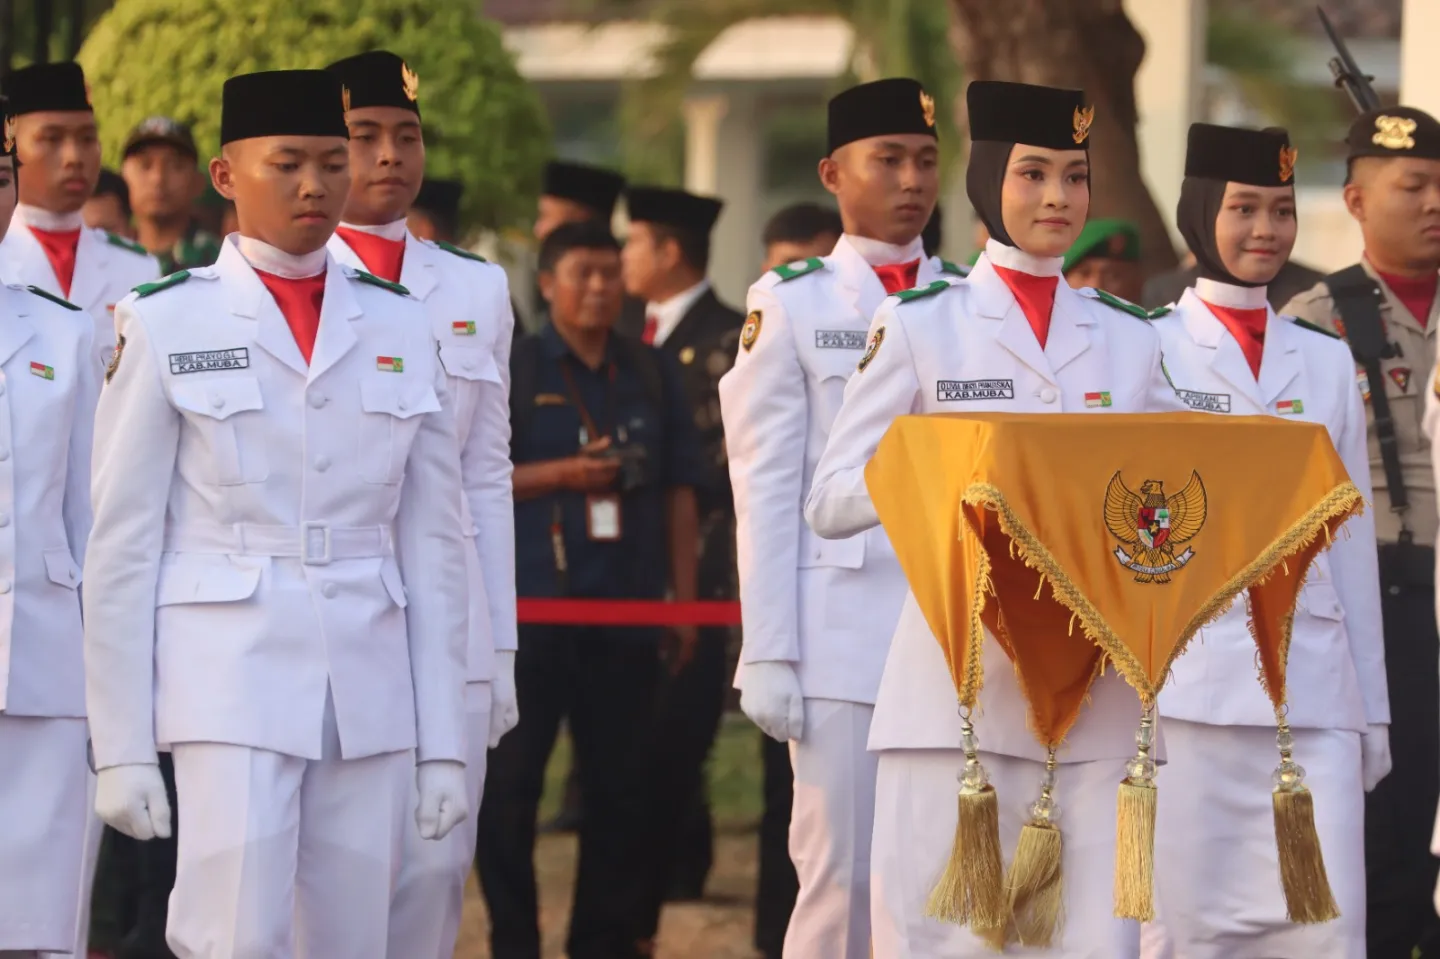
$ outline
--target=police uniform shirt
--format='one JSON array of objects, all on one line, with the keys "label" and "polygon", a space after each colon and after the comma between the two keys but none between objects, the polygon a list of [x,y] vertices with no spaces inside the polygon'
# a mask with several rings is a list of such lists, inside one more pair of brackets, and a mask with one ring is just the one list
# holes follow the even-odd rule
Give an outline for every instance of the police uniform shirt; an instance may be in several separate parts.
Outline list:
[{"label": "police uniform shirt", "polygon": [[[564,489],[515,503],[517,593],[523,596],[580,596],[651,599],[665,596],[670,578],[666,493],[676,487],[698,487],[704,479],[691,413],[673,360],[646,346],[658,369],[663,409],[647,391],[645,377],[631,365],[638,347],[619,347],[612,332],[603,364],[593,371],[576,357],[551,325],[537,334],[533,397],[516,398],[533,406],[526,422],[517,425],[511,443],[515,466],[576,456],[586,424],[571,392],[571,384],[597,429],[611,436],[612,448],[644,451],[622,470],[615,489],[621,496],[619,540],[591,541],[587,526],[587,493]],[[551,531],[558,514],[567,572],[561,577]],[[517,387],[527,379],[513,368],[523,349],[512,353],[512,381]],[[628,472],[633,488],[621,489],[621,483]]]},{"label": "police uniform shirt", "polygon": [[[1394,423],[1403,478],[1409,503],[1406,520],[1417,544],[1434,546],[1437,532],[1436,488],[1430,460],[1430,444],[1423,431],[1424,401],[1428,372],[1436,361],[1435,327],[1440,320],[1440,297],[1433,303],[1423,324],[1414,317],[1367,261],[1360,261],[1366,272],[1377,282],[1384,295],[1381,316],[1387,341],[1397,346],[1397,356],[1381,360],[1382,384],[1369,383],[1363,367],[1356,365],[1356,376],[1366,401],[1369,457],[1376,504],[1373,512],[1380,543],[1396,543],[1401,527],[1399,516],[1389,509],[1385,471],[1375,430],[1370,397],[1374,389],[1385,389]],[[1293,298],[1282,312],[1345,337],[1345,329],[1327,285],[1323,281],[1310,290]]]}]

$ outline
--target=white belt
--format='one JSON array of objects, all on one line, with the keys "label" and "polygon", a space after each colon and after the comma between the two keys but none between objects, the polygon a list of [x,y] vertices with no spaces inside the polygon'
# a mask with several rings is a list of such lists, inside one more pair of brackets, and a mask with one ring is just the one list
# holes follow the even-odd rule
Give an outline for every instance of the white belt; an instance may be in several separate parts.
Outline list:
[{"label": "white belt", "polygon": [[326,522],[310,521],[296,527],[239,523],[231,525],[191,524],[166,527],[164,551],[300,558],[305,565],[327,565],[333,560],[385,557],[392,554],[392,542],[389,528],[382,526],[354,527],[332,527]]}]

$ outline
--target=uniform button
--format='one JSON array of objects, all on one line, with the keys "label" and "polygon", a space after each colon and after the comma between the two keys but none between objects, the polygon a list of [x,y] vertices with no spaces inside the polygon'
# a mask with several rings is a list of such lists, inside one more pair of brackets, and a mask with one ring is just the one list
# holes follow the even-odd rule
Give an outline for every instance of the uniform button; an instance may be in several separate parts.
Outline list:
[{"label": "uniform button", "polygon": [[[463,365],[466,370],[473,370],[477,368],[477,361],[473,358],[467,358]],[[3,392],[3,386],[0,386],[0,392]]]},{"label": "uniform button", "polygon": [[314,468],[319,472],[325,472],[331,464],[331,460],[327,457],[323,455],[317,457],[314,463]]},{"label": "uniform button", "polygon": [[309,395],[309,405],[313,408],[318,409],[323,407],[327,401],[327,397],[321,393],[313,393]]},{"label": "uniform button", "polygon": [[224,397],[218,394],[212,394],[210,397],[210,403],[212,407],[218,410],[224,407],[226,402]]},{"label": "uniform button", "polygon": [[10,526],[10,517],[8,513],[0,513],[0,528],[4,528]]},{"label": "uniform button", "polygon": [[408,410],[408,404],[403,400],[399,400],[397,403],[397,407],[401,412]]},{"label": "uniform button", "polygon": [[326,582],[322,587],[322,593],[325,598],[334,598],[338,592],[338,588],[334,582]]},{"label": "uniform button", "polygon": [[12,582],[8,579],[0,579],[0,595],[10,594],[12,588]]},{"label": "uniform button", "polygon": [[1057,398],[1057,392],[1053,388],[1047,387],[1040,391],[1039,397],[1043,403],[1050,404],[1054,403]]},{"label": "uniform button", "polygon": [[0,449],[0,462],[7,462],[10,457],[10,451],[7,449]]},{"label": "uniform button", "polygon": [[1392,585],[1388,587],[1388,591],[1390,595],[1399,595],[1401,592],[1401,588],[1397,585]]}]

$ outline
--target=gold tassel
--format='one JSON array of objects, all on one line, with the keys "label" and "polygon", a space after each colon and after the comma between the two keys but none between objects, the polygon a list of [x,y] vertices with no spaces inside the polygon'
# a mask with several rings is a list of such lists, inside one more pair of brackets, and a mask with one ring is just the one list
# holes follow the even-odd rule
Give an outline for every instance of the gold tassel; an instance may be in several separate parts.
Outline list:
[{"label": "gold tassel", "polygon": [[1021,945],[1043,948],[1050,947],[1062,921],[1063,903],[1062,836],[1054,820],[1056,808],[1053,798],[1056,765],[1055,752],[1052,746],[1047,757],[1045,777],[1040,797],[1031,807],[1031,820],[1023,826],[1006,880],[1006,893],[1015,933]]},{"label": "gold tassel", "polygon": [[998,799],[978,756],[978,745],[968,707],[962,707],[962,743],[966,756],[965,768],[961,775],[956,827],[951,853],[944,871],[927,904],[926,915],[937,920],[970,926],[976,935],[989,941],[997,936],[1003,937],[1007,914],[1003,891],[1003,875],[998,819]]},{"label": "gold tassel", "polygon": [[1329,884],[1315,823],[1313,796],[1304,784],[1304,770],[1292,758],[1293,738],[1288,723],[1281,714],[1278,718],[1277,744],[1281,754],[1281,763],[1274,773],[1273,808],[1281,878],[1289,921],[1301,924],[1319,924],[1338,918],[1340,914]]},{"label": "gold tassel", "polygon": [[1117,810],[1117,839],[1114,884],[1114,914],[1117,918],[1150,921],[1154,919],[1154,846],[1157,800],[1157,792],[1154,781],[1155,765],[1149,754],[1153,743],[1154,708],[1150,707],[1144,713],[1136,736],[1137,754],[1127,764],[1127,776],[1119,786]]}]

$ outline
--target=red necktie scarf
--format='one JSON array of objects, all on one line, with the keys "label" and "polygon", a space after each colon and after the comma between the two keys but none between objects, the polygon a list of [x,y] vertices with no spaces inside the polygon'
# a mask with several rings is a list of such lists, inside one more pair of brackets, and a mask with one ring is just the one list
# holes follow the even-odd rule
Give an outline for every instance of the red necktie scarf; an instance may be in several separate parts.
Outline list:
[{"label": "red necktie scarf", "polygon": [[324,271],[316,276],[297,279],[286,278],[256,270],[257,274],[271,294],[284,317],[307,364],[310,362],[318,331],[325,284],[327,275]]},{"label": "red necktie scarf", "polygon": [[920,260],[918,259],[907,263],[891,264],[872,267],[874,271],[882,283],[888,296],[893,294],[916,287]]},{"label": "red necktie scarf", "polygon": [[30,230],[42,247],[59,283],[62,295],[69,298],[74,272],[78,243],[80,233],[79,229],[64,231],[49,231],[30,226]]},{"label": "red necktie scarf", "polygon": [[1252,372],[1257,381],[1263,355],[1263,351],[1268,312],[1265,308],[1242,309],[1220,306],[1206,302],[1205,304],[1239,344]]},{"label": "red necktie scarf", "polygon": [[656,336],[658,331],[658,319],[652,315],[648,315],[645,319],[641,337],[642,342],[647,345],[653,345]]},{"label": "red necktie scarf", "polygon": [[1046,346],[1059,276],[1037,276],[991,264],[995,271],[1009,289],[1022,310],[1042,350]]},{"label": "red necktie scarf", "polygon": [[392,240],[373,234],[342,226],[335,231],[359,257],[369,272],[392,283],[399,283],[402,270],[405,245],[405,240]]},{"label": "red necktie scarf", "polygon": [[1417,279],[1394,276],[1377,271],[1385,283],[1423,328],[1427,327],[1430,314],[1440,282],[1440,273],[1432,273]]}]

